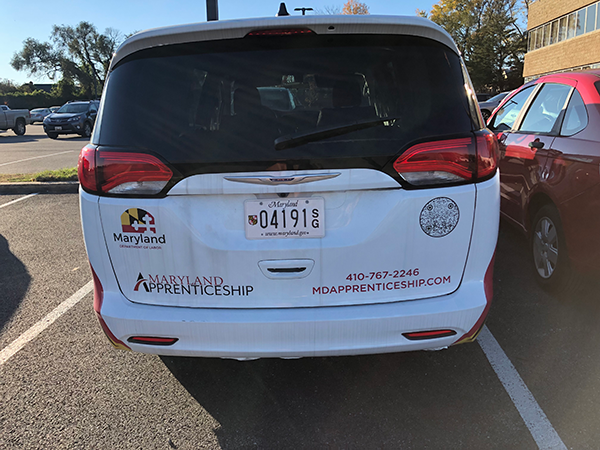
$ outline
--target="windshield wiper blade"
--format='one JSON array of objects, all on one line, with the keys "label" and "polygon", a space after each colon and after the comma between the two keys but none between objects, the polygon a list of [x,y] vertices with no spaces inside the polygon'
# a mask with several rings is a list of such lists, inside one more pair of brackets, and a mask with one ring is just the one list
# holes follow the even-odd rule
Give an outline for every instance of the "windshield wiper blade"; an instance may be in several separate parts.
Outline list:
[{"label": "windshield wiper blade", "polygon": [[365,121],[358,121],[342,125],[320,129],[315,131],[303,132],[279,137],[274,142],[275,150],[283,150],[332,137],[338,136],[365,129],[378,126],[384,122],[395,121],[397,117],[386,117]]}]

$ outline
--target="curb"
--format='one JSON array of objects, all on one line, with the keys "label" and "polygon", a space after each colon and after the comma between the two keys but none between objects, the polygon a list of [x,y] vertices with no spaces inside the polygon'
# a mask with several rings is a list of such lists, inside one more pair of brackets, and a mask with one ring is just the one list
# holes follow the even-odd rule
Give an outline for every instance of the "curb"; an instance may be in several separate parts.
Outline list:
[{"label": "curb", "polygon": [[79,182],[75,181],[71,181],[69,182],[37,182],[15,183],[0,183],[0,195],[12,195],[37,193],[52,194],[62,194],[77,193],[79,188]]}]

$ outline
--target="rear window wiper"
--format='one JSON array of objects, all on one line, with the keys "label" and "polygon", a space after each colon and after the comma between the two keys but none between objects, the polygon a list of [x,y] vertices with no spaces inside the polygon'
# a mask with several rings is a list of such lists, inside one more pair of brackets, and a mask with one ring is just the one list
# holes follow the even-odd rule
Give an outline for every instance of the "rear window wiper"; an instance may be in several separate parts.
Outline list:
[{"label": "rear window wiper", "polygon": [[384,117],[366,121],[357,121],[339,126],[329,127],[313,131],[297,133],[289,135],[282,136],[274,140],[275,150],[283,150],[303,145],[308,143],[346,134],[356,131],[378,126],[385,122],[390,122],[399,119],[395,117]]}]

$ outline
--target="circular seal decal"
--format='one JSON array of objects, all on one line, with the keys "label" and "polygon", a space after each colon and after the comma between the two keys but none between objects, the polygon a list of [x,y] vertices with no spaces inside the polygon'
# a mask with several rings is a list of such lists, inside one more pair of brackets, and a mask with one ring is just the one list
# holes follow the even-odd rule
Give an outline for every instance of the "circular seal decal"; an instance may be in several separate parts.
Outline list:
[{"label": "circular seal decal", "polygon": [[424,233],[431,237],[442,237],[447,235],[453,231],[457,225],[459,220],[459,210],[458,206],[452,199],[444,197],[440,197],[432,199],[423,208],[420,215],[420,225]]}]

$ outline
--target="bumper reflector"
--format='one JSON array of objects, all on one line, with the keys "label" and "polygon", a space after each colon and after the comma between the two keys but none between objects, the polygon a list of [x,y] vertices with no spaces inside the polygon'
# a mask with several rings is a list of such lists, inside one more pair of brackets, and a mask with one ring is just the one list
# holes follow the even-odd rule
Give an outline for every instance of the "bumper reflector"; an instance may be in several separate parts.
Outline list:
[{"label": "bumper reflector", "polygon": [[403,333],[403,336],[410,340],[416,340],[433,339],[447,337],[455,335],[457,333],[453,330],[432,330],[428,331],[421,331],[417,332]]},{"label": "bumper reflector", "polygon": [[127,341],[131,343],[140,344],[162,346],[168,346],[173,344],[178,341],[178,338],[153,337],[140,336],[129,337]]}]

